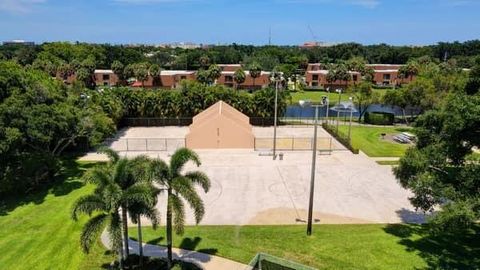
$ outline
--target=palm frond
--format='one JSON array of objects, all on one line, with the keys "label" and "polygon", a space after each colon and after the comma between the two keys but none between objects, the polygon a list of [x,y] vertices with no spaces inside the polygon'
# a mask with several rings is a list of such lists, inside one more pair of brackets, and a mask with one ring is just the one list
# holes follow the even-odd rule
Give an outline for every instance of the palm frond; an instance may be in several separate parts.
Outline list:
[{"label": "palm frond", "polygon": [[204,191],[207,192],[209,191],[211,184],[209,177],[204,173],[199,171],[192,171],[194,172],[189,172],[185,174],[185,177],[189,179],[192,182],[201,186]]},{"label": "palm frond", "polygon": [[173,226],[176,233],[176,234],[181,235],[184,233],[185,217],[184,204],[181,199],[177,196],[173,194],[169,197],[169,203],[171,204],[171,208],[173,213]]},{"label": "palm frond", "polygon": [[154,207],[149,208],[145,210],[144,216],[146,216],[151,222],[153,228],[156,229],[160,223],[161,219],[160,216],[160,212],[156,209],[155,205]]},{"label": "palm frond", "polygon": [[141,155],[129,160],[130,165],[129,166],[130,172],[135,182],[149,182],[153,181],[153,180],[150,173],[150,166],[151,160],[148,156],[144,155]]},{"label": "palm frond", "polygon": [[154,205],[156,201],[156,197],[157,191],[153,186],[147,183],[138,183],[123,191],[122,197],[121,199],[122,203],[127,204],[135,204],[135,203],[148,206]]},{"label": "palm frond", "polygon": [[87,183],[91,183],[96,185],[100,187],[110,184],[112,181],[108,168],[105,166],[97,166],[87,171],[82,178]]},{"label": "palm frond", "polygon": [[174,185],[172,187],[181,197],[187,201],[190,207],[194,210],[194,214],[197,225],[201,220],[205,214],[205,210],[203,202],[199,196],[196,192],[193,185],[188,178],[184,177],[178,177],[173,181]]},{"label": "palm frond", "polygon": [[78,214],[82,213],[85,214],[91,215],[94,211],[106,211],[106,206],[104,202],[102,197],[97,194],[93,194],[91,195],[87,195],[79,198],[73,205],[71,212],[71,218],[76,221],[78,218]]},{"label": "palm frond", "polygon": [[169,168],[167,164],[163,160],[159,159],[153,159],[150,163],[149,169],[149,173],[152,180],[158,183],[158,184],[167,185],[167,180],[169,177]]},{"label": "palm frond", "polygon": [[176,150],[174,154],[172,156],[170,162],[170,168],[172,176],[178,176],[181,172],[184,166],[188,161],[192,161],[197,165],[195,166],[200,166],[201,164],[200,159],[197,153],[194,152],[194,151],[187,148],[181,148],[177,150]]},{"label": "palm frond", "polygon": [[109,159],[111,163],[116,163],[120,158],[119,154],[115,151],[110,148],[105,146],[102,146],[97,149],[97,152],[101,153],[106,154]]},{"label": "palm frond", "polygon": [[94,242],[99,236],[105,225],[108,215],[104,213],[102,213],[88,220],[88,221],[83,227],[81,234],[80,241],[82,248],[85,253],[89,253],[91,247]]},{"label": "palm frond", "polygon": [[128,181],[129,179],[129,160],[126,158],[120,158],[115,164],[114,168],[113,169],[113,178],[115,183],[122,187],[125,187],[129,185]]},{"label": "palm frond", "polygon": [[110,221],[108,225],[107,231],[108,231],[111,243],[111,250],[115,251],[119,250],[122,246],[122,224],[120,216],[117,212],[111,214]]}]

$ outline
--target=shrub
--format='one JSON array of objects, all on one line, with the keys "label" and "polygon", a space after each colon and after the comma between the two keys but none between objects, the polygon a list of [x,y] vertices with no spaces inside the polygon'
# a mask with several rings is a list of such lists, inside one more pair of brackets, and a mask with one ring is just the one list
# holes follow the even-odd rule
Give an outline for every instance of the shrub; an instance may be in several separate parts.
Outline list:
[{"label": "shrub", "polygon": [[394,121],[394,115],[390,113],[383,113],[377,112],[379,113],[366,112],[364,115],[364,119],[365,123],[377,125],[393,125]]}]

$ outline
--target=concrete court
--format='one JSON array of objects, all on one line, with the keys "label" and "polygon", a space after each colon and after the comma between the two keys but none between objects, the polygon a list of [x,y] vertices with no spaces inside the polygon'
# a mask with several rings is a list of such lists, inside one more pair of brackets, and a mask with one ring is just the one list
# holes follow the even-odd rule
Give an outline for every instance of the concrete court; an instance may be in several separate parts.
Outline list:
[{"label": "concrete court", "polygon": [[[301,224],[305,222],[307,215],[311,166],[311,151],[286,151],[283,160],[273,161],[271,156],[260,156],[258,152],[251,150],[223,150],[198,150],[202,163],[201,167],[197,168],[190,164],[184,170],[200,169],[210,177],[212,184],[211,190],[207,194],[200,192],[206,207],[206,213],[201,223],[205,225],[287,224]],[[421,213],[416,213],[408,200],[410,192],[399,186],[392,173],[390,166],[382,166],[363,154],[354,155],[347,151],[335,151],[330,155],[318,155],[317,160],[314,205],[314,218],[317,223],[378,223],[421,222],[425,219]],[[121,137],[164,138],[168,135],[177,139],[187,128],[132,128],[120,133]],[[168,160],[171,152],[122,152],[121,154],[129,156],[143,154]],[[279,132],[292,132],[300,134],[309,130],[313,135],[313,128],[291,128]],[[161,195],[158,205],[164,219],[166,198]],[[194,224],[193,215],[187,206],[187,224]],[[255,135],[259,132],[271,132],[264,128],[255,128]],[[319,128],[320,134],[325,131]]]}]

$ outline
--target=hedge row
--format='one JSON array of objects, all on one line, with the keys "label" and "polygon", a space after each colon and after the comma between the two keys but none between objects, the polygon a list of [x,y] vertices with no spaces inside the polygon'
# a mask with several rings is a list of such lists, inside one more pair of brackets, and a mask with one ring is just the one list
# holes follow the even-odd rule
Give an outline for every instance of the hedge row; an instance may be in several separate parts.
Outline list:
[{"label": "hedge row", "polygon": [[322,126],[324,129],[338,141],[348,149],[354,154],[358,154],[359,153],[359,149],[355,148],[351,145],[351,141],[344,135],[339,132],[337,133],[335,128],[331,126],[326,123],[323,123]]}]

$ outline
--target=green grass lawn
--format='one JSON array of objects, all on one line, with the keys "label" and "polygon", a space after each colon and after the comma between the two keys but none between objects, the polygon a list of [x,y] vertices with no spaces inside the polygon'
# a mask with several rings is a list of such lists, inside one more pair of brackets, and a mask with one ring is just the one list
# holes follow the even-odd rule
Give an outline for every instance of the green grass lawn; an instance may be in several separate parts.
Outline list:
[{"label": "green grass lawn", "polygon": [[73,222],[70,218],[70,210],[73,203],[77,198],[92,191],[93,186],[84,186],[79,177],[83,170],[93,165],[88,163],[78,164],[71,161],[65,172],[65,180],[61,179],[47,191],[28,196],[22,199],[10,199],[4,205],[0,205],[0,269],[99,269],[102,264],[112,262],[112,257],[104,255],[105,251],[99,243],[89,255],[83,254],[79,244],[80,231],[87,217],[82,218],[77,222]]},{"label": "green grass lawn", "polygon": [[[421,269],[429,266],[450,265],[474,267],[480,260],[480,235],[473,232],[467,235],[435,238],[426,237],[424,228],[418,225],[315,225],[312,237],[306,237],[305,226],[207,226],[187,227],[184,236],[174,236],[174,245],[186,249],[195,250],[228,258],[247,264],[253,258],[256,253],[261,252],[288,259],[320,269]],[[160,228],[156,231],[147,227],[143,230],[145,240],[153,244],[165,244],[164,228]],[[132,238],[136,237],[136,229],[131,229],[130,234]]]},{"label": "green grass lawn", "polygon": [[[352,146],[359,149],[369,156],[374,157],[402,157],[409,145],[402,144],[386,140],[382,140],[381,135],[382,133],[391,134],[397,134],[406,130],[402,128],[387,126],[383,127],[363,126],[352,126]],[[348,125],[339,126],[339,131],[346,136],[348,135]]]},{"label": "green grass lawn", "polygon": [[[308,100],[308,99],[314,102],[318,102],[321,101],[322,96],[327,96],[329,99],[331,105],[338,103],[338,99],[339,97],[338,93],[333,92],[319,91],[305,91],[301,92],[297,91],[291,91],[291,104],[298,104],[299,99],[300,100]],[[342,93],[341,97],[341,101],[348,101],[350,96],[352,96],[348,93]],[[386,90],[378,89],[373,89],[374,92],[378,92],[381,96],[386,92]]]}]

